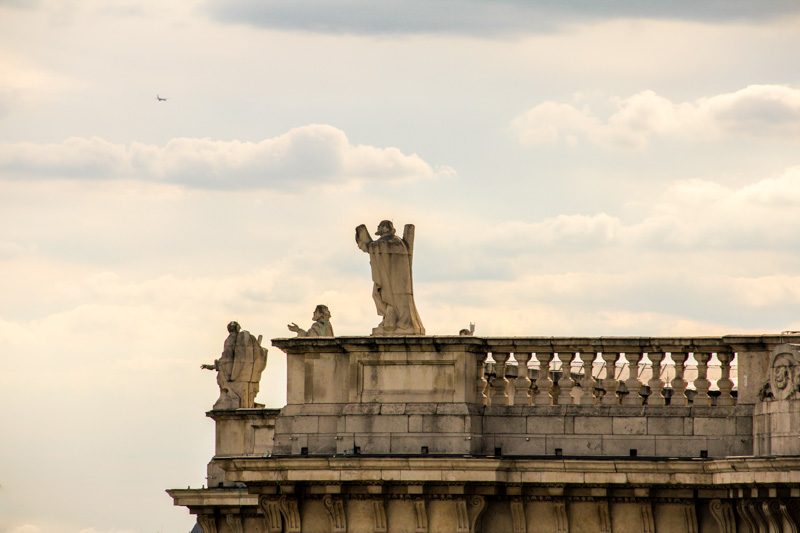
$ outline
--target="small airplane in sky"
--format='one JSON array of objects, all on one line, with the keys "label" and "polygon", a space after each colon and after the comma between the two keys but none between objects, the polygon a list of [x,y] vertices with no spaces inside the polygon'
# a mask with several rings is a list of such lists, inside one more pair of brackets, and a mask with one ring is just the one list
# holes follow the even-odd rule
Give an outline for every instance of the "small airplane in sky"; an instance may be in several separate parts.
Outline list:
[{"label": "small airplane in sky", "polygon": [[157,101],[164,101],[164,102],[168,100],[168,98],[164,97],[160,97],[158,94],[156,95]]}]

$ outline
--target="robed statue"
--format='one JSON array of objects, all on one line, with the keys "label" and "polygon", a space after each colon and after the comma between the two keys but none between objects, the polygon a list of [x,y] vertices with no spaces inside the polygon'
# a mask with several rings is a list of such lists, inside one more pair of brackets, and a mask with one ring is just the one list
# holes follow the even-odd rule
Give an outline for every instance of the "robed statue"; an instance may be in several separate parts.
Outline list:
[{"label": "robed statue", "polygon": [[203,364],[200,368],[217,371],[217,380],[220,390],[220,396],[212,408],[216,410],[263,407],[255,402],[255,398],[259,390],[260,377],[266,365],[267,359],[267,349],[261,346],[262,337],[255,337],[247,331],[241,330],[241,326],[233,320],[227,327],[229,334],[225,341],[221,356],[211,364]]},{"label": "robed statue", "polygon": [[373,329],[372,335],[377,336],[406,335],[424,335],[425,331],[415,305],[413,295],[412,267],[414,236],[414,225],[410,224],[405,225],[402,239],[397,236],[393,223],[387,219],[379,223],[376,235],[380,238],[373,240],[364,224],[356,227],[356,241],[359,248],[369,254],[373,283],[373,297],[378,315],[384,317],[379,325]]}]

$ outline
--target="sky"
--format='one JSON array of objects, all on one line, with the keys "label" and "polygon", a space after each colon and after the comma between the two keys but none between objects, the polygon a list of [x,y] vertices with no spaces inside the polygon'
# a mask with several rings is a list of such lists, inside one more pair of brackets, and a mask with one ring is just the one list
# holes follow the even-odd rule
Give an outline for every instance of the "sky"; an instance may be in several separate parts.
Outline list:
[{"label": "sky", "polygon": [[[158,533],[190,531],[193,521],[185,508],[173,507],[165,488],[201,487],[213,446],[213,422],[204,415],[218,397],[214,374],[199,368],[219,355],[230,319],[266,339],[289,336],[288,322],[309,326],[315,304],[328,304],[337,335],[367,335],[377,323],[367,256],[354,243],[354,227],[387,219],[416,225],[414,268],[416,304],[428,334],[448,335],[475,321],[477,335],[715,335],[800,330],[800,4],[795,1],[692,0],[667,2],[519,0],[0,0],[0,386],[4,407],[0,415],[0,533]],[[285,356],[271,347],[258,401],[277,408],[285,402]]]}]

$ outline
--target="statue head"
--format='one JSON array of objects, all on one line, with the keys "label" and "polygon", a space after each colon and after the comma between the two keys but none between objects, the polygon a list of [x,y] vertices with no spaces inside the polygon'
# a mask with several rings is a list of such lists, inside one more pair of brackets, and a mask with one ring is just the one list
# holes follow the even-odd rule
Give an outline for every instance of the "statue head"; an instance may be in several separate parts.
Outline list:
[{"label": "statue head", "polygon": [[375,234],[381,237],[387,235],[394,235],[396,232],[392,222],[389,220],[384,220],[379,223],[377,230]]},{"label": "statue head", "polygon": [[773,362],[772,371],[772,384],[778,391],[782,391],[793,384],[793,360],[789,354],[782,354],[777,356]]},{"label": "statue head", "polygon": [[227,325],[227,329],[229,333],[239,333],[241,329],[241,327],[238,322],[234,321],[232,321]]},{"label": "statue head", "polygon": [[316,321],[321,320],[326,320],[330,319],[331,315],[330,311],[326,305],[321,304],[316,306],[312,319]]}]

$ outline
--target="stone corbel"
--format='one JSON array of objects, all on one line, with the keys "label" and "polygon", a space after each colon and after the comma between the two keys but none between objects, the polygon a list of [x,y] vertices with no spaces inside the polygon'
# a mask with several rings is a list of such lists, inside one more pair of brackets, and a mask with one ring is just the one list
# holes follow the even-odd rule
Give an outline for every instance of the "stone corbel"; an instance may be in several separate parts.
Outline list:
[{"label": "stone corbel", "polygon": [[601,500],[597,502],[598,513],[600,528],[600,533],[612,533],[612,528],[610,515],[609,510],[609,504],[607,500]]},{"label": "stone corbel", "polygon": [[566,509],[566,503],[562,498],[557,500],[553,500],[553,507],[556,520],[556,533],[569,533],[569,526],[568,517]]},{"label": "stone corbel", "polygon": [[388,526],[385,508],[385,504],[384,500],[372,500],[373,513],[374,519],[374,527],[373,529],[374,533],[386,533],[388,530]]},{"label": "stone corbel", "polygon": [[331,529],[332,533],[346,533],[347,529],[347,524],[344,503],[341,498],[334,498],[329,495],[323,498],[323,504],[328,514],[331,525]]},{"label": "stone corbel", "polygon": [[736,523],[731,504],[729,502],[715,499],[710,502],[709,506],[711,513],[715,520],[721,533],[736,533]]},{"label": "stone corbel", "polygon": [[232,533],[244,533],[243,525],[241,516],[238,514],[226,514],[226,521],[231,532]]},{"label": "stone corbel", "polygon": [[469,498],[468,505],[469,527],[469,533],[475,533],[477,529],[477,524],[482,514],[486,507],[486,502],[484,497],[479,495],[474,495]]},{"label": "stone corbel", "polygon": [[259,499],[259,506],[264,514],[267,533],[282,533],[282,520],[279,499],[273,497],[261,496]]},{"label": "stone corbel", "polygon": [[798,526],[796,522],[789,512],[785,503],[781,501],[777,501],[777,508],[782,520],[783,529],[784,533],[798,533]]},{"label": "stone corbel", "polygon": [[412,500],[415,517],[415,533],[428,533],[428,518],[426,501],[420,498]]},{"label": "stone corbel", "polygon": [[695,507],[693,503],[687,503],[682,506],[684,511],[685,529],[686,533],[699,533],[699,529],[698,524],[697,515]]},{"label": "stone corbel", "polygon": [[212,515],[197,515],[197,522],[200,526],[204,533],[217,533],[217,529],[215,517]]},{"label": "stone corbel", "polygon": [[[267,533],[301,533],[301,523],[299,511],[296,499],[284,495],[279,497],[260,496],[259,501],[259,505],[265,517]],[[285,528],[281,527],[285,523]]]},{"label": "stone corbel", "polygon": [[653,515],[652,504],[650,501],[645,501],[640,503],[641,520],[642,520],[641,524],[643,533],[655,533],[655,524]]},{"label": "stone corbel", "polygon": [[797,525],[789,512],[784,502],[773,499],[762,502],[761,507],[769,527],[768,532],[785,533],[798,533]]},{"label": "stone corbel", "polygon": [[469,514],[467,508],[467,503],[465,499],[455,499],[457,520],[455,533],[470,533],[470,527]]},{"label": "stone corbel", "polygon": [[513,533],[526,533],[527,521],[526,522],[525,503],[521,498],[515,498],[510,501],[510,506],[512,522],[512,529]]},{"label": "stone corbel", "polygon": [[279,500],[279,507],[286,526],[285,533],[301,533],[301,522],[297,500],[294,498],[289,498],[286,496],[281,496]]}]

